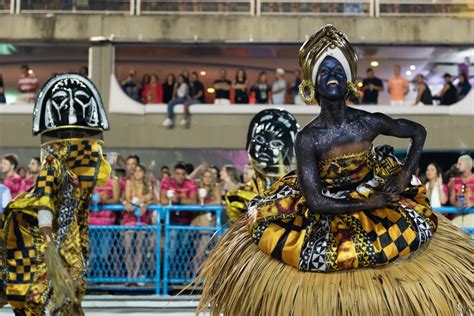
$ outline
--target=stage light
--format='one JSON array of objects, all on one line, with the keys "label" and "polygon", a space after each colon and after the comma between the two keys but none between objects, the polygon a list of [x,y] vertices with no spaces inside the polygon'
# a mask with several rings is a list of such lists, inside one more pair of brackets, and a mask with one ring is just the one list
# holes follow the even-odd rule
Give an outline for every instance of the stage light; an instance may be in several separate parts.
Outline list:
[{"label": "stage light", "polygon": [[208,87],[207,92],[211,94],[215,93],[215,89],[213,88],[209,88]]},{"label": "stage light", "polygon": [[360,82],[356,85],[360,88],[364,85],[362,84],[364,83]]},{"label": "stage light", "polygon": [[205,76],[207,74],[206,71],[200,71],[200,75],[203,76]]},{"label": "stage light", "polygon": [[416,66],[414,65],[412,65],[408,68],[411,68],[409,69],[413,71],[416,70]]},{"label": "stage light", "polygon": [[371,61],[370,64],[371,67],[378,67],[379,66],[379,62],[377,61]]},{"label": "stage light", "polygon": [[32,69],[29,69],[28,72],[29,75],[33,75],[33,73],[34,73]]},{"label": "stage light", "polygon": [[407,76],[411,76],[412,75],[412,71],[408,70],[405,72]]}]

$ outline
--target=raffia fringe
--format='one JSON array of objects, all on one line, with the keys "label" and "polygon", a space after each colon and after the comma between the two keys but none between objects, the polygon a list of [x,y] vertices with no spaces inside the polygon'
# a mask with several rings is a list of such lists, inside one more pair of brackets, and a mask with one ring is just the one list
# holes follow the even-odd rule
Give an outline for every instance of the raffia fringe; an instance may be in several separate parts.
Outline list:
[{"label": "raffia fringe", "polygon": [[202,294],[197,312],[210,311],[212,315],[279,315],[421,315],[472,315],[473,258],[474,248],[471,240],[444,217],[439,215],[439,228],[427,247],[419,251],[412,257],[381,268],[365,269],[326,273],[303,272],[273,259],[259,250],[249,236],[245,218],[230,228],[228,232],[222,237],[205,263],[197,280],[205,280]]},{"label": "raffia fringe", "polygon": [[45,254],[45,260],[47,272],[47,275],[53,290],[53,303],[55,304],[55,308],[62,306],[66,298],[69,298],[73,303],[77,302],[76,294],[77,286],[76,282],[72,279],[70,275],[64,266],[62,259],[57,251],[53,242],[49,242],[46,247]]}]

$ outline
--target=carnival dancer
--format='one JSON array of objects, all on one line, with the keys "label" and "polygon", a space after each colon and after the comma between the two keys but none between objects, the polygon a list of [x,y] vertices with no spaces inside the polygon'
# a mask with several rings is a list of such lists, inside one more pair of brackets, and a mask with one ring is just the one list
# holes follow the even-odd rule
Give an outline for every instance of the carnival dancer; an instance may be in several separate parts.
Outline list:
[{"label": "carnival dancer", "polygon": [[33,135],[41,135],[41,147],[42,163],[35,186],[12,201],[5,210],[5,223],[3,229],[3,242],[0,248],[3,256],[3,275],[6,297],[16,315],[83,315],[81,300],[85,292],[85,276],[88,260],[88,209],[91,195],[95,186],[103,184],[109,179],[110,166],[102,155],[103,131],[110,129],[101,98],[96,88],[89,79],[77,74],[61,74],[50,79],[43,87],[36,100],[33,116]]},{"label": "carnival dancer", "polygon": [[253,118],[249,125],[246,146],[249,158],[250,164],[255,173],[250,182],[246,183],[236,191],[227,193],[225,197],[226,203],[226,210],[232,222],[238,221],[241,215],[247,211],[248,204],[255,196],[260,195],[272,185],[277,180],[294,169],[295,165],[294,142],[299,127],[296,120],[292,114],[284,110],[278,109],[266,109],[256,114]]},{"label": "carnival dancer", "polygon": [[[434,213],[425,194],[425,188],[414,175],[426,136],[424,127],[412,121],[392,118],[380,113],[371,113],[346,106],[345,100],[350,93],[355,93],[356,65],[356,54],[345,36],[331,25],[327,25],[309,38],[300,49],[299,58],[305,77],[299,89],[303,99],[313,105],[318,99],[322,112],[298,133],[295,144],[297,167],[296,173],[285,176],[250,202],[246,216],[236,224],[221,238],[205,263],[200,278],[205,281],[198,311],[210,308],[212,315],[326,315],[469,315],[472,311],[472,256],[474,249],[469,237],[461,232],[442,216]],[[373,147],[372,143],[378,134],[411,139],[405,162],[399,161],[390,146]]]}]

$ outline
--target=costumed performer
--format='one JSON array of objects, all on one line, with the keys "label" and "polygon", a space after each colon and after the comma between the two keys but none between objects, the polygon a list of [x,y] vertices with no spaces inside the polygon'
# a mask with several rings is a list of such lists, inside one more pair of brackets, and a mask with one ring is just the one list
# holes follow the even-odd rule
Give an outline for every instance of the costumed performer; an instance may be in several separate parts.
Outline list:
[{"label": "costumed performer", "polygon": [[251,121],[249,125],[246,144],[250,165],[254,172],[250,182],[245,184],[236,191],[227,193],[225,197],[227,214],[232,222],[237,222],[241,215],[247,211],[248,204],[255,196],[260,195],[281,177],[294,169],[295,165],[294,142],[299,127],[295,118],[292,114],[284,110],[278,109],[266,109],[256,114]]},{"label": "costumed performer", "polygon": [[33,117],[33,135],[41,135],[41,146],[42,164],[35,186],[12,201],[5,210],[5,219],[0,250],[3,255],[3,269],[4,290],[7,299],[16,315],[44,315],[48,312],[52,315],[83,315],[81,300],[85,292],[85,278],[88,260],[88,211],[91,195],[95,186],[107,182],[110,172],[110,166],[102,155],[103,131],[109,129],[109,125],[101,98],[97,89],[89,79],[77,74],[61,74],[50,79],[42,88],[35,103]]},{"label": "costumed performer", "polygon": [[[345,36],[332,25],[327,25],[309,38],[300,49],[299,61],[305,75],[299,91],[308,104],[319,103],[322,112],[297,134],[295,146],[297,165],[296,174],[283,177],[261,196],[257,196],[250,202],[246,216],[230,228],[219,241],[204,264],[199,279],[205,280],[198,311],[209,309],[213,315],[387,315],[470,315],[472,311],[472,262],[473,246],[469,238],[441,215],[434,213],[425,194],[425,188],[414,175],[426,136],[425,127],[405,119],[393,119],[381,113],[372,113],[346,106],[348,94],[355,92],[356,54]],[[405,161],[399,161],[390,146],[373,147],[372,142],[380,134],[412,140]]]}]

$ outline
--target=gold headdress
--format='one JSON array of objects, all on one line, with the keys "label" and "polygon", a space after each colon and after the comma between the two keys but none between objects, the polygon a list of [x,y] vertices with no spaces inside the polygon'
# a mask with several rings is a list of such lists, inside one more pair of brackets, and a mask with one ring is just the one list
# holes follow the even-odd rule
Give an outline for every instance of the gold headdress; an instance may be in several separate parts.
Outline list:
[{"label": "gold headdress", "polygon": [[315,90],[315,79],[320,65],[326,56],[331,56],[337,59],[342,65],[346,73],[348,80],[348,90],[357,94],[357,90],[355,84],[357,73],[357,56],[346,36],[332,25],[328,24],[320,29],[307,40],[301,47],[299,51],[299,64],[303,71],[303,80],[299,87],[301,96],[306,104],[314,104]]}]

